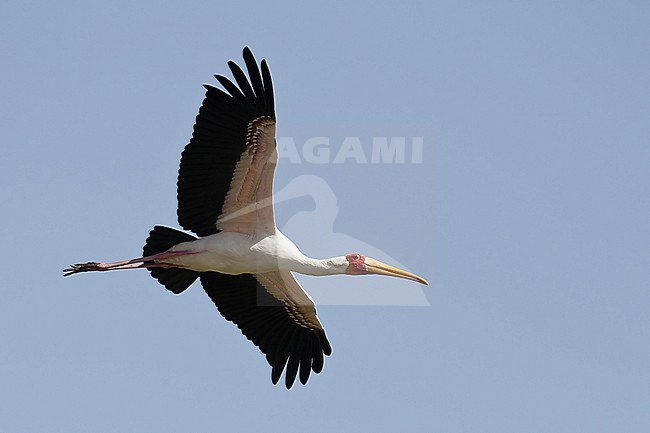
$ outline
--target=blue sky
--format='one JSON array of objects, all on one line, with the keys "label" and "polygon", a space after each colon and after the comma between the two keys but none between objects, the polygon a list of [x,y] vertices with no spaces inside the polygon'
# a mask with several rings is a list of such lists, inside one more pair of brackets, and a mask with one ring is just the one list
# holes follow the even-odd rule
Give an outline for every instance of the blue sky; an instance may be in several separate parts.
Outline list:
[{"label": "blue sky", "polygon": [[[356,2],[343,6],[297,2],[226,5],[215,2],[8,2],[0,15],[2,154],[0,161],[0,188],[3,279],[0,311],[0,427],[11,432],[273,431],[476,432],[649,432],[650,373],[649,263],[650,55],[649,6],[643,2],[570,1],[566,2]],[[417,287],[393,279],[345,277],[299,279],[324,304],[317,308],[334,348],[322,374],[289,391],[270,384],[270,370],[261,354],[218,314],[198,284],[181,296],[172,296],[143,271],[61,278],[61,269],[77,261],[135,258],[153,224],[176,225],[175,183],[180,153],[189,138],[206,82],[213,82],[212,73],[225,73],[227,59],[240,60],[244,44],[269,62],[275,85],[279,136],[293,138],[299,151],[310,137],[327,137],[332,156],[353,136],[370,156],[374,137],[423,137],[422,162],[363,164],[352,157],[336,164],[282,159],[275,182],[278,191],[305,175],[325,194],[309,188],[278,206],[278,225],[287,227],[302,251],[318,257],[341,255],[357,244],[384,255],[428,279],[431,285],[418,292],[430,306],[366,305],[327,300],[327,284],[357,300],[361,290],[375,290],[396,301]]]}]

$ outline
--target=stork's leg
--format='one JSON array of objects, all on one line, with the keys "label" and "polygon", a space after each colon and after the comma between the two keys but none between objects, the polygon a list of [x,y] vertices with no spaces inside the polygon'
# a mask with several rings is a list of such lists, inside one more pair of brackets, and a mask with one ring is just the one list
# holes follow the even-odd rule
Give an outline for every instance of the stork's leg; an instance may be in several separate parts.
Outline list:
[{"label": "stork's leg", "polygon": [[173,257],[190,254],[194,253],[191,251],[177,251],[169,252],[170,251],[144,257],[128,260],[108,263],[98,262],[91,262],[75,264],[63,270],[64,276],[68,276],[74,274],[82,272],[99,271],[103,271],[123,269],[150,268],[155,267],[172,267],[172,265],[161,263],[157,263],[156,261],[162,260]]}]

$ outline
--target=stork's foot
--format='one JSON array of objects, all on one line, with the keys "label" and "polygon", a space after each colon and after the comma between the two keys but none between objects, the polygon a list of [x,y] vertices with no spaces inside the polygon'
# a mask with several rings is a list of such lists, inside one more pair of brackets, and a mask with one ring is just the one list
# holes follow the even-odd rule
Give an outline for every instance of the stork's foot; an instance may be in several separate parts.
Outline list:
[{"label": "stork's foot", "polygon": [[97,262],[85,262],[87,263],[74,264],[70,265],[70,267],[63,270],[65,276],[72,275],[78,273],[92,271],[99,271],[106,270],[105,266],[103,267],[101,263]]}]

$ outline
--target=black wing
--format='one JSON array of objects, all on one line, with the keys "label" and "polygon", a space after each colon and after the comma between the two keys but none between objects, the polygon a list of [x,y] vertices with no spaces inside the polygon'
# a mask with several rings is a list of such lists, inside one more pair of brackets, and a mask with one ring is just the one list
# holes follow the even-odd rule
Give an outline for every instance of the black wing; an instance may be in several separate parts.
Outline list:
[{"label": "black wing", "polygon": [[237,85],[225,77],[218,75],[214,75],[226,91],[206,84],[207,93],[198,114],[190,142],[185,148],[182,154],[177,185],[178,208],[177,212],[179,223],[184,229],[192,231],[201,237],[217,233],[216,222],[221,213],[226,196],[230,188],[234,170],[243,153],[247,148],[247,132],[249,124],[261,117],[275,120],[273,88],[270,73],[265,60],[261,61],[261,74],[251,50],[245,46],[243,54],[250,81],[240,67],[231,61],[229,65]]},{"label": "black wing", "polygon": [[286,365],[285,384],[287,388],[291,388],[298,373],[302,384],[306,384],[311,371],[318,373],[323,369],[323,355],[330,355],[332,350],[325,333],[317,319],[313,305],[292,305],[275,297],[251,274],[229,275],[212,272],[200,273],[201,282],[206,292],[226,319],[235,323],[245,336],[255,344],[263,352],[272,368],[272,383],[277,384]]}]

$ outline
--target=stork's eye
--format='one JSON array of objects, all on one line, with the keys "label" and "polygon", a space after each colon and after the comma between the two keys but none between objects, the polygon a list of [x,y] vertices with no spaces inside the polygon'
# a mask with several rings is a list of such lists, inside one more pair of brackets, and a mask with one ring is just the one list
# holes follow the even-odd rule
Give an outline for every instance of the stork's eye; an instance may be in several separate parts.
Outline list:
[{"label": "stork's eye", "polygon": [[351,258],[355,261],[360,259],[360,256],[357,254],[353,254]]}]

